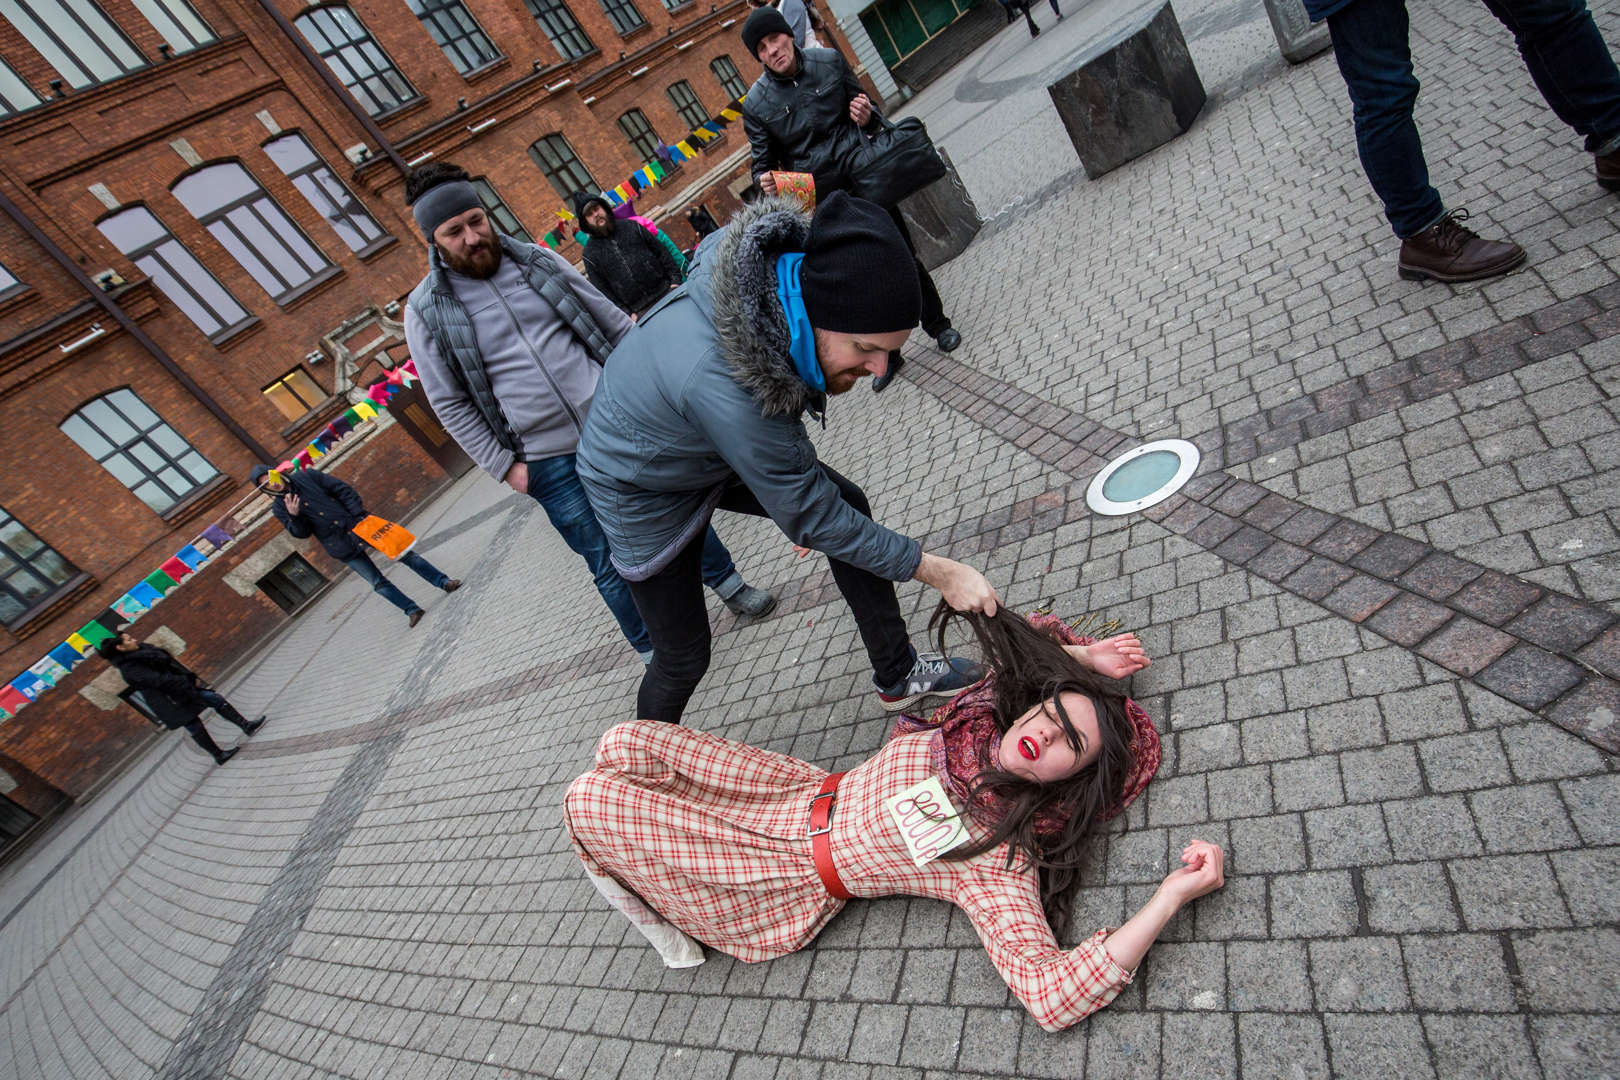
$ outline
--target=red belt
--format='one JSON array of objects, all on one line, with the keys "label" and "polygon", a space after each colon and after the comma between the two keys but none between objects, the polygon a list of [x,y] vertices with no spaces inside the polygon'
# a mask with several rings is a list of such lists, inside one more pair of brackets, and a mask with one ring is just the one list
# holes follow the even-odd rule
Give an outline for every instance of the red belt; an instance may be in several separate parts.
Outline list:
[{"label": "red belt", "polygon": [[828,892],[834,897],[845,901],[855,898],[845,887],[838,874],[832,857],[830,840],[831,820],[838,785],[844,773],[829,773],[819,791],[811,800],[808,834],[812,841],[814,863],[816,870]]}]

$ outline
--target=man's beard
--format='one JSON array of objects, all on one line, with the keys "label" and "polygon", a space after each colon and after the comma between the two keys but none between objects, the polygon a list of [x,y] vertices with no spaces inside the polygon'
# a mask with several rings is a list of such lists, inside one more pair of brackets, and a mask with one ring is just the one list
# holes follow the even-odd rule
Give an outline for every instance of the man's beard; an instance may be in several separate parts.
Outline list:
[{"label": "man's beard", "polygon": [[499,266],[502,254],[498,243],[481,243],[480,250],[468,257],[460,257],[440,249],[441,254],[450,269],[462,275],[476,279],[486,279],[492,277]]},{"label": "man's beard", "polygon": [[615,224],[611,216],[600,225],[593,225],[586,220],[583,224],[584,230],[593,237],[607,237],[613,235]]}]

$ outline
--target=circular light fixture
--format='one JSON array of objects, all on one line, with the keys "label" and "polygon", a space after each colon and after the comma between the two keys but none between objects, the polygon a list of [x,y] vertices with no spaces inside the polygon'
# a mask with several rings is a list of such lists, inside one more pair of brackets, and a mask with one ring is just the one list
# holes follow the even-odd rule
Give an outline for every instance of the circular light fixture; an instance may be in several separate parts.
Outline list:
[{"label": "circular light fixture", "polygon": [[1170,497],[1192,477],[1200,461],[1200,452],[1194,444],[1183,440],[1173,439],[1155,441],[1135,447],[1112,461],[1093,478],[1086,492],[1086,503],[1094,511],[1105,516],[1119,516],[1141,511]]}]

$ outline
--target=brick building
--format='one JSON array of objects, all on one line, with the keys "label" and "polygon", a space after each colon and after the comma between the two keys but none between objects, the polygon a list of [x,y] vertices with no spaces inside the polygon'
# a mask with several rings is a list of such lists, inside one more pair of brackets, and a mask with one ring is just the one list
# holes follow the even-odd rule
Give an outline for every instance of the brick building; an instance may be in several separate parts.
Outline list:
[{"label": "brick building", "polygon": [[[254,462],[286,460],[359,397],[362,386],[403,357],[397,304],[425,271],[425,253],[402,197],[406,167],[433,159],[457,161],[478,177],[494,218],[506,229],[536,239],[559,225],[554,212],[574,190],[611,188],[739,95],[759,71],[737,37],[745,0],[369,0],[305,6],[290,0],[0,0],[0,433],[0,685],[18,676],[214,521],[230,513],[247,528],[134,628],[183,650],[189,666],[214,674],[284,621],[339,567],[268,522],[244,479]],[[116,696],[117,678],[93,656],[0,727],[0,850],[57,809],[93,790],[154,731]],[[361,488],[374,511],[400,518],[469,464],[435,442],[420,401],[362,425],[323,465]],[[677,212],[700,199],[724,222],[747,180],[747,142],[735,127],[637,199],[682,245],[692,238]]]}]

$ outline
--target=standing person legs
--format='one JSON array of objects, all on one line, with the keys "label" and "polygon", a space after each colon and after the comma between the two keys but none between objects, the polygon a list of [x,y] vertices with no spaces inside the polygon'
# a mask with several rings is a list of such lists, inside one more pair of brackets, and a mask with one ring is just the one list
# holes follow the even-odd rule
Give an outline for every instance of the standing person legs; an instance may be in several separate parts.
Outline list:
[{"label": "standing person legs", "polygon": [[760,618],[774,609],[776,598],[765,591],[748,586],[735,565],[731,555],[711,525],[705,529],[700,568],[702,581],[716,593],[734,614]]},{"label": "standing person legs", "polygon": [[637,694],[637,718],[679,723],[686,705],[710,663],[711,631],[702,591],[701,570],[705,541],[701,535],[687,544],[668,565],[646,580],[626,583],[638,609],[643,612],[653,654]]},{"label": "standing person legs", "polygon": [[541,504],[552,524],[570,548],[582,557],[590,568],[596,587],[627,640],[646,661],[652,646],[647,629],[626,584],[612,565],[608,544],[577,476],[575,455],[569,454],[528,463],[529,485],[528,494]]},{"label": "standing person legs", "polygon": [[408,615],[413,615],[423,610],[387,579],[364,551],[358,551],[354,557],[343,560],[348,567],[369,584],[376,593],[386,599]]},{"label": "standing person legs", "polygon": [[197,745],[212,756],[217,764],[223,764],[236,754],[237,750],[235,747],[228,751],[221,748],[212,738],[202,721],[198,718],[184,724],[185,729]]},{"label": "standing person legs", "polygon": [[460,586],[460,581],[455,581],[415,551],[409,551],[398,560],[435,587],[450,593]]},{"label": "standing person legs", "polygon": [[[922,299],[921,325],[925,333],[937,340],[942,351],[951,352],[960,342],[960,335],[953,329],[949,318],[945,315],[941,298],[927,270],[915,254],[915,245],[898,207],[888,207],[889,212],[907,246],[912,252],[919,279]],[[1025,6],[1026,17],[1029,9]]]},{"label": "standing person legs", "polygon": [[1601,156],[1620,150],[1620,72],[1583,0],[1483,0],[1490,11],[1514,33],[1519,50],[1536,85],[1553,111],[1585,140],[1585,150]]},{"label": "standing person legs", "polygon": [[221,717],[238,727],[250,736],[264,724],[266,718],[262,716],[255,721],[250,722],[219,692],[212,690],[198,690],[198,697],[217,712]]}]

